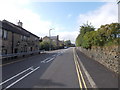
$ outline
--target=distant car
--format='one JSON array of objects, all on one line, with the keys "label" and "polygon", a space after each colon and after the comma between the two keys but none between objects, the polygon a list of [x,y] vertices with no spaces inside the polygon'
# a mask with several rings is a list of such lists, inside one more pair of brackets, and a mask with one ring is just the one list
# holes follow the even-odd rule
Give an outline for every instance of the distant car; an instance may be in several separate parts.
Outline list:
[{"label": "distant car", "polygon": [[65,46],[64,49],[67,49],[69,47]]}]

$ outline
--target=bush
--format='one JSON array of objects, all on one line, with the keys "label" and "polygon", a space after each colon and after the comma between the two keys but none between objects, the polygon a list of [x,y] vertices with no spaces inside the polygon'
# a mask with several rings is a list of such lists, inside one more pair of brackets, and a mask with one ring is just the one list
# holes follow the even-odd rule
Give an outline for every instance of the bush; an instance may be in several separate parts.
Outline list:
[{"label": "bush", "polygon": [[81,26],[80,31],[80,33],[76,39],[76,46],[81,46],[85,48],[91,48],[91,46],[104,46],[109,45],[107,46],[114,45],[118,45],[120,44],[119,40],[120,42],[120,24],[118,23],[114,23],[110,24],[102,25],[100,28],[99,27],[97,31],[94,31],[94,29],[91,25],[91,27],[89,26],[88,28],[88,25]]}]

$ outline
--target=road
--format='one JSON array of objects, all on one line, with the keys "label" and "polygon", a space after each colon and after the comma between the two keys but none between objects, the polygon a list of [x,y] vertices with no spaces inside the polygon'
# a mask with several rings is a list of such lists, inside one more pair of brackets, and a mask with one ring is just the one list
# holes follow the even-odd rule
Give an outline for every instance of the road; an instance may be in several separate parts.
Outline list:
[{"label": "road", "polygon": [[52,51],[47,52],[44,54],[35,55],[30,57],[27,57],[16,62],[9,63],[0,67],[1,69],[2,67],[2,82],[0,82],[0,86],[1,85],[3,89],[12,88],[34,88],[32,89],[39,88],[118,88],[118,76],[114,73],[105,68],[104,66],[89,58],[82,53],[77,49],[73,48],[67,48],[69,49],[64,49]]}]

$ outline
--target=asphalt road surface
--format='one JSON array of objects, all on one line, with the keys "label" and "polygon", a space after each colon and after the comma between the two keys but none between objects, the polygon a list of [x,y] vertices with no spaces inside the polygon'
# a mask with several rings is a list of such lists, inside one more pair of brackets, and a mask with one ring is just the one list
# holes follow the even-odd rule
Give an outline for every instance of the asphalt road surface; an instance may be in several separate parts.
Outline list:
[{"label": "asphalt road surface", "polygon": [[0,87],[1,85],[3,89],[12,88],[33,88],[31,89],[40,88],[118,88],[118,76],[114,73],[107,69],[102,65],[95,61],[89,58],[82,53],[77,49],[73,48],[67,48],[69,49],[64,49],[53,51],[46,52],[45,54],[41,54],[32,56],[31,57],[27,57],[18,61],[5,64],[2,66],[0,66],[1,69],[2,67],[2,82],[0,82]]}]

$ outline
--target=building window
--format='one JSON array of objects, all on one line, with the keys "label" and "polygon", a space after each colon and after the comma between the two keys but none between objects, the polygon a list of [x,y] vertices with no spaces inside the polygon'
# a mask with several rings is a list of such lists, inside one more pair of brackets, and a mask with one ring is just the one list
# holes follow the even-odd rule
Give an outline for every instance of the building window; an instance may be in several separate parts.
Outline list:
[{"label": "building window", "polygon": [[21,36],[21,40],[23,41],[24,40],[24,36],[22,34]]},{"label": "building window", "polygon": [[3,39],[7,39],[7,35],[8,33],[5,29],[4,31],[3,29],[2,34]]},{"label": "building window", "polygon": [[39,38],[35,38],[35,41],[39,40],[37,39]]},{"label": "building window", "polygon": [[24,41],[28,40],[27,39],[26,35],[25,37],[24,35]]},{"label": "building window", "polygon": [[2,52],[3,54],[7,54],[7,49],[3,49]]}]

